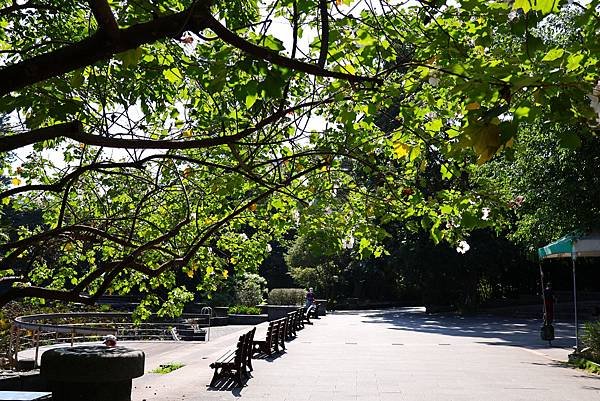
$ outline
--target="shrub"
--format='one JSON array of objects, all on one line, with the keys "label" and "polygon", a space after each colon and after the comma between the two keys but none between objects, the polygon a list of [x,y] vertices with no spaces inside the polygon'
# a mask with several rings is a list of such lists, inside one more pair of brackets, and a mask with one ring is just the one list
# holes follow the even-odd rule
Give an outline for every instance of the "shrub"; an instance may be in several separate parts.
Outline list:
[{"label": "shrub", "polygon": [[582,342],[584,346],[589,349],[588,353],[590,358],[595,362],[600,363],[600,320],[595,322],[586,322],[584,325],[584,332],[582,336]]},{"label": "shrub", "polygon": [[304,304],[306,293],[305,289],[293,288],[277,288],[270,291],[268,298],[268,303],[275,305],[300,305]]},{"label": "shrub", "polygon": [[242,305],[236,305],[228,308],[228,313],[231,314],[257,315],[261,314],[261,310],[259,307]]},{"label": "shrub", "polygon": [[245,273],[241,278],[236,280],[234,291],[237,305],[253,306],[258,305],[264,301],[263,297],[266,291],[265,287],[267,283],[265,279],[258,274],[250,273]]}]

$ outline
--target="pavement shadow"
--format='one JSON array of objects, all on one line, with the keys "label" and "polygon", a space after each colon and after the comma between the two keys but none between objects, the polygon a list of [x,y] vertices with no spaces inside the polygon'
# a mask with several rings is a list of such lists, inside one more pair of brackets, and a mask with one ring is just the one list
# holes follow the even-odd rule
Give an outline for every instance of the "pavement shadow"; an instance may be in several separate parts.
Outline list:
[{"label": "pavement shadow", "polygon": [[254,360],[263,360],[269,362],[273,362],[287,353],[286,352],[285,350],[276,353],[272,353],[271,355],[266,354],[261,352],[253,355],[252,358]]},{"label": "pavement shadow", "polygon": [[[541,319],[503,317],[487,314],[464,316],[445,314],[428,314],[421,308],[407,308],[387,311],[368,312],[362,314],[364,318],[362,322],[368,324],[389,324],[391,330],[411,331],[425,333],[431,333],[459,337],[468,337],[482,339],[475,342],[489,345],[516,346],[531,349],[549,348],[549,343],[540,339]],[[551,348],[571,348],[574,344],[574,325],[566,322],[554,322],[556,340],[551,343]]]},{"label": "pavement shadow", "polygon": [[216,382],[214,386],[207,385],[207,392],[230,392],[233,396],[237,397],[241,397],[242,390],[247,384],[248,380],[253,377],[250,373],[245,380],[241,388],[238,383],[232,378],[228,377],[222,378]]}]

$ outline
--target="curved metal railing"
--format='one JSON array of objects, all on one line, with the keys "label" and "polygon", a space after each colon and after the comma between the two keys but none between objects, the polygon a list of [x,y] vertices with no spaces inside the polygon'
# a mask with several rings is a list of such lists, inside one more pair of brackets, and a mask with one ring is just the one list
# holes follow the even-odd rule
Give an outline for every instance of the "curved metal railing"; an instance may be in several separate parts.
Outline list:
[{"label": "curved metal railing", "polygon": [[11,328],[8,355],[10,364],[15,368],[19,362],[19,353],[26,349],[34,349],[33,366],[37,365],[40,346],[59,344],[69,344],[73,346],[75,342],[99,341],[102,337],[110,334],[114,335],[120,340],[163,340],[199,339],[209,341],[212,310],[207,313],[193,314],[184,314],[176,321],[156,321],[136,323],[132,321],[132,314],[124,312],[92,312],[39,314],[15,317]]}]

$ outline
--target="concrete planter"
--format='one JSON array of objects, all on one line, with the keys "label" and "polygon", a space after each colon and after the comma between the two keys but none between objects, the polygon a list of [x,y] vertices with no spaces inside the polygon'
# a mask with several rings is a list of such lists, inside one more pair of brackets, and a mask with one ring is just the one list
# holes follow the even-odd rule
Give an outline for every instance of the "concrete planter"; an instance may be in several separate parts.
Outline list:
[{"label": "concrete planter", "polygon": [[213,317],[211,320],[211,326],[225,326],[229,324],[230,324],[228,315],[224,317]]},{"label": "concrete planter", "polygon": [[261,305],[264,314],[268,314],[268,321],[271,321],[285,317],[287,313],[292,312],[296,310],[302,306],[296,305]]},{"label": "concrete planter", "polygon": [[228,307],[213,307],[212,309],[215,317],[227,317],[228,315]]},{"label": "concrete planter", "polygon": [[87,346],[77,346],[51,349],[43,353],[41,359],[41,376],[46,379],[52,392],[52,400],[57,401],[131,401],[131,393],[132,379],[144,375],[144,352],[123,347]]},{"label": "concrete planter", "polygon": [[324,316],[326,315],[327,305],[327,300],[325,299],[315,299],[315,301],[317,304],[317,312],[318,316]]},{"label": "concrete planter", "polygon": [[228,314],[228,323],[231,325],[255,325],[259,324],[268,320],[268,315],[266,314],[255,315],[237,314]]}]

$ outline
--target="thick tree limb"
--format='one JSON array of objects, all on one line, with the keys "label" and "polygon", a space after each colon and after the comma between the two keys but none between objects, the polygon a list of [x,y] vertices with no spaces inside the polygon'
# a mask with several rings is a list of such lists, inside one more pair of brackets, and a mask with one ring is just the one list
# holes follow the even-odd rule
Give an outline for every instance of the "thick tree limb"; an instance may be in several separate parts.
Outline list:
[{"label": "thick tree limb", "polygon": [[100,29],[101,30],[105,31],[108,35],[114,39],[117,39],[119,34],[119,27],[114,15],[110,6],[106,0],[88,0],[93,15],[97,22]]},{"label": "thick tree limb", "polygon": [[[14,299],[25,297],[33,297],[71,302],[78,302],[86,304],[93,304],[102,291],[98,292],[92,296],[80,295],[86,286],[107,272],[107,278],[102,285],[103,290],[107,288],[112,280],[117,276],[118,272],[126,268],[131,268],[141,272],[150,277],[155,277],[169,269],[183,266],[189,263],[200,247],[223,226],[247,210],[249,206],[262,200],[306,174],[316,170],[328,163],[319,163],[313,166],[295,174],[275,185],[241,206],[199,235],[197,241],[188,249],[183,257],[175,257],[169,260],[156,269],[152,269],[142,264],[138,263],[136,259],[145,251],[152,248],[159,243],[167,240],[177,234],[185,224],[190,223],[187,219],[180,222],[166,233],[134,249],[124,260],[112,262],[92,272],[70,291],[63,291],[31,286],[8,288],[0,293],[0,307]],[[40,239],[35,236],[27,239],[15,242],[9,245],[25,245],[24,240],[28,243],[34,239]],[[50,233],[56,236],[58,230],[51,230],[39,235],[46,236]],[[64,232],[66,227],[59,230]],[[0,248],[5,248],[6,244]]]},{"label": "thick tree limb", "polygon": [[63,136],[72,138],[83,133],[83,126],[78,120],[73,122],[58,124],[15,135],[0,137],[0,152],[5,152],[17,149],[25,146],[44,141],[57,138]]},{"label": "thick tree limb", "polygon": [[41,298],[49,300],[58,300],[68,302],[74,302],[86,304],[93,304],[94,302],[93,298],[69,291],[55,290],[41,287],[31,286],[24,287],[13,287],[8,289],[0,294],[0,308],[2,307],[12,300],[25,297],[32,297]]},{"label": "thick tree limb", "polygon": [[236,134],[217,137],[210,137],[193,140],[161,140],[116,138],[95,135],[84,132],[83,125],[78,121],[50,126],[15,135],[0,137],[0,152],[10,151],[47,140],[63,137],[69,138],[88,145],[110,148],[137,149],[188,149],[212,147],[236,142],[275,122],[287,114],[303,108],[317,106],[325,103],[325,101],[314,101],[304,103],[280,110],[258,122],[255,126],[244,129]]},{"label": "thick tree limb", "polygon": [[327,4],[327,0],[319,0],[319,5],[321,24],[321,40],[320,53],[318,63],[319,68],[320,67],[324,69],[328,53],[329,41],[329,22]]},{"label": "thick tree limb", "polygon": [[[145,251],[154,248],[155,246],[172,238],[179,233],[185,224],[190,223],[187,219],[180,222],[166,233],[138,247],[120,261],[115,261],[101,268],[99,268],[91,272],[78,283],[72,290],[76,292],[81,292],[96,279],[101,277],[105,272],[109,271],[117,273],[122,270],[129,267],[146,274],[152,273],[152,270],[144,265],[136,262],[136,259]],[[97,297],[103,294],[98,291],[94,297]]]},{"label": "thick tree limb", "polygon": [[[106,239],[123,246],[128,247],[134,247],[134,244],[120,237],[108,233],[97,228],[81,224],[77,224],[48,230],[17,241],[0,244],[0,251],[5,251],[16,248],[26,247],[46,239],[68,234],[77,233],[87,233]],[[0,262],[0,266],[2,266],[3,262]]]},{"label": "thick tree limb", "polygon": [[289,177],[285,180],[275,185],[241,206],[228,215],[211,226],[196,240],[194,245],[190,248],[182,258],[172,259],[164,263],[159,267],[155,269],[150,269],[145,273],[150,277],[155,277],[170,269],[184,266],[189,263],[201,247],[216,233],[226,224],[248,209],[251,205],[257,203],[283,188],[289,185],[295,180],[328,164],[326,163],[318,163],[318,164],[299,172]]},{"label": "thick tree limb", "polygon": [[373,77],[358,76],[341,72],[327,70],[317,65],[303,62],[283,56],[272,50],[261,47],[247,41],[229,30],[218,21],[210,14],[206,19],[207,28],[211,29],[222,40],[231,45],[256,58],[265,60],[277,65],[297,71],[317,76],[336,78],[345,80],[351,82],[362,82],[383,83],[381,79]]},{"label": "thick tree limb", "polygon": [[144,44],[152,43],[158,40],[171,37],[177,37],[185,30],[199,31],[205,28],[205,21],[209,13],[208,8],[192,6],[190,9],[118,30],[118,39],[114,40],[113,35],[107,34],[104,30],[100,30],[88,38],[76,43],[48,53],[36,56],[0,70],[0,96],[31,85],[53,77],[58,77],[64,74],[109,58],[115,54],[136,48]]},{"label": "thick tree limb", "polygon": [[[48,53],[36,56],[0,70],[0,96],[4,95],[50,78],[58,77],[64,74],[109,58],[116,54],[169,37],[177,37],[185,30],[200,32],[207,27],[213,30],[222,40],[252,56],[297,71],[313,75],[343,79],[352,82],[365,82],[382,83],[380,78],[357,76],[345,73],[327,70],[319,66],[291,59],[268,49],[252,44],[229,30],[214,18],[206,6],[194,3],[190,8],[184,11],[154,19],[154,20],[111,32],[102,29],[88,38],[76,43]],[[106,9],[101,6],[102,0],[94,0],[96,11],[102,23],[112,26],[110,21],[106,20]]]}]

